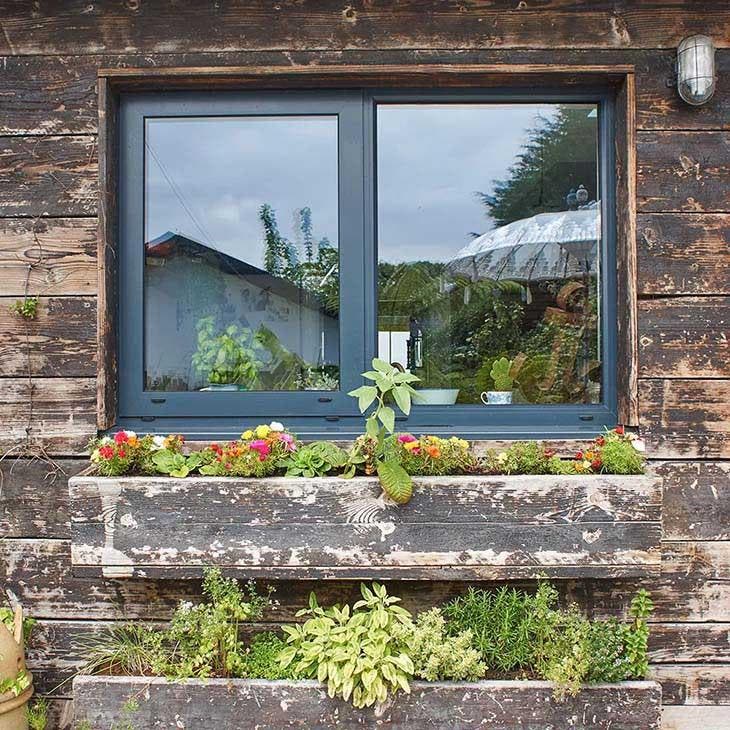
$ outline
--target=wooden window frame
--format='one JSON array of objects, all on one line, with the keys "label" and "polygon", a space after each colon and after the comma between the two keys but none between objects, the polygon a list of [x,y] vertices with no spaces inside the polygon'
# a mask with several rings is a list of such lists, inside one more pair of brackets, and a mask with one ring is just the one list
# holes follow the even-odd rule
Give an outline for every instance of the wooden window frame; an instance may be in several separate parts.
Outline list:
[{"label": "wooden window frame", "polygon": [[97,423],[99,430],[111,429],[117,421],[118,371],[116,332],[117,295],[117,190],[119,94],[126,91],[160,90],[233,89],[412,88],[485,89],[499,87],[554,87],[568,90],[592,85],[611,86],[616,94],[615,135],[615,211],[617,286],[617,368],[618,422],[631,426],[638,425],[637,261],[636,254],[636,233],[635,79],[633,66],[557,65],[463,65],[424,64],[420,65],[325,66],[272,67],[268,66],[124,69],[100,69],[98,73],[99,135],[98,326]]}]

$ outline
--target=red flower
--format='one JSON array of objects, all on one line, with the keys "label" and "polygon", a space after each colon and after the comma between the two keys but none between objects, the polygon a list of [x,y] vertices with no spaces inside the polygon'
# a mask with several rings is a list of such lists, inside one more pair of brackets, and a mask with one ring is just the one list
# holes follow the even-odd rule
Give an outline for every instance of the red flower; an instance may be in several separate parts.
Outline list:
[{"label": "red flower", "polygon": [[556,453],[557,452],[553,449],[546,448],[545,450],[544,448],[544,456],[547,458],[552,458]]},{"label": "red flower", "polygon": [[114,434],[114,441],[118,444],[126,443],[128,441],[128,437],[125,431],[120,431]]},{"label": "red flower", "polygon": [[126,457],[126,453],[125,450],[120,448],[118,452],[118,456],[123,459],[124,458]]},{"label": "red flower", "polygon": [[625,429],[623,425],[619,425],[621,426],[618,426],[614,429],[616,433],[620,435],[624,435],[625,431]]},{"label": "red flower", "polygon": [[103,458],[107,460],[112,459],[114,455],[114,451],[112,447],[107,445],[108,446],[102,446],[99,450],[99,455]]},{"label": "red flower", "polygon": [[578,451],[575,456],[576,459],[578,460],[582,460],[583,458],[583,453],[582,451]]},{"label": "red flower", "polygon": [[231,463],[227,462],[225,465],[225,467],[227,470],[231,470],[232,468],[232,467]]},{"label": "red flower", "polygon": [[602,465],[602,463],[600,459],[596,459],[591,462],[591,467],[596,470],[600,469]]},{"label": "red flower", "polygon": [[601,436],[596,439],[596,444],[600,447],[604,446],[605,442],[605,438]]}]

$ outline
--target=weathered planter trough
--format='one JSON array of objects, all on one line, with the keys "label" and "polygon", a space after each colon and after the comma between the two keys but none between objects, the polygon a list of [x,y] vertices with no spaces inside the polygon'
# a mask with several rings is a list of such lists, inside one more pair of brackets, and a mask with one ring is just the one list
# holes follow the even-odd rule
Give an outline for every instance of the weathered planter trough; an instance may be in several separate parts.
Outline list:
[{"label": "weathered planter trough", "polygon": [[[222,730],[252,728],[263,730],[296,727],[311,730],[320,728],[385,727],[404,730],[480,728],[496,729],[553,730],[590,728],[594,730],[647,730],[660,728],[661,686],[654,682],[632,682],[587,686],[577,697],[561,702],[553,700],[551,683],[534,681],[433,682],[412,682],[410,696],[400,692],[379,708],[356,709],[342,700],[329,698],[323,685],[313,681],[224,680],[190,680],[184,683],[172,683],[160,678],[85,676],[74,679],[74,700],[76,727],[86,721],[91,728],[116,727],[124,719],[134,727],[209,729]],[[123,709],[130,698],[135,698],[137,709],[132,712]]]},{"label": "weathered planter trough", "polygon": [[73,531],[72,558],[75,573],[122,577],[198,578],[207,566],[216,565],[231,573],[256,577],[304,579],[308,578],[492,579],[647,576],[658,573],[660,562],[661,508],[661,480],[653,475],[626,476],[417,477],[413,500],[403,507],[388,503],[374,478],[274,478],[266,479],[134,477],[119,478],[77,477],[70,480]]}]

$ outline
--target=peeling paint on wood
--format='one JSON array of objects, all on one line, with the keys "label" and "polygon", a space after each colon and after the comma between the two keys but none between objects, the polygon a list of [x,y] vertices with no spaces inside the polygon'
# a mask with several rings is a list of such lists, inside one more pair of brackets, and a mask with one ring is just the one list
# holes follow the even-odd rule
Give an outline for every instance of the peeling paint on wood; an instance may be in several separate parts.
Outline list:
[{"label": "peeling paint on wood", "polygon": [[251,575],[270,577],[319,576],[418,578],[482,578],[595,575],[619,577],[659,571],[661,483],[656,476],[639,477],[449,477],[417,478],[414,499],[401,509],[384,501],[376,478],[328,479],[125,478],[75,477],[69,481],[72,509],[72,561],[77,570],[100,571],[107,577],[157,576],[186,577],[199,575],[206,565],[217,565]]},{"label": "peeling paint on wood", "polygon": [[79,677],[74,680],[75,718],[77,724],[87,720],[94,727],[107,727],[120,720],[123,705],[131,695],[137,697],[139,708],[134,714],[134,723],[147,727],[230,730],[241,727],[241,718],[251,718],[250,729],[269,730],[291,727],[323,728],[380,727],[420,730],[427,728],[462,730],[476,727],[494,730],[508,730],[517,726],[526,730],[545,730],[549,728],[590,728],[594,730],[659,730],[661,688],[654,682],[629,682],[613,685],[596,685],[585,687],[578,696],[561,703],[553,700],[551,683],[531,681],[437,682],[429,683],[413,681],[410,694],[398,693],[380,707],[358,710],[342,700],[328,698],[325,687],[313,681],[292,682],[259,680],[190,680],[183,684],[154,678],[132,677]]}]

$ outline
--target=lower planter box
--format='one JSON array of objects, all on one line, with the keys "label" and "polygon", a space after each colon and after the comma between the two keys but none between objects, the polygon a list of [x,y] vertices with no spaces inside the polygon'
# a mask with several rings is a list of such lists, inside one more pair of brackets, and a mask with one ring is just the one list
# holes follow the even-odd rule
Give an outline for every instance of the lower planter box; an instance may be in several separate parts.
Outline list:
[{"label": "lower planter box", "polygon": [[366,728],[385,727],[405,730],[486,728],[491,729],[558,730],[587,728],[613,730],[647,730],[660,728],[661,687],[658,683],[641,681],[588,686],[576,697],[559,703],[553,699],[551,683],[531,681],[433,682],[412,682],[410,695],[399,693],[379,708],[356,709],[342,700],[329,698],[324,687],[315,681],[223,680],[190,680],[184,683],[173,683],[161,678],[82,676],[74,680],[75,726],[97,729],[112,727],[181,728],[200,730],[307,728]]},{"label": "lower planter box", "polygon": [[237,575],[281,579],[340,578],[495,580],[499,579],[648,576],[660,572],[661,479],[652,473],[640,476],[479,476],[417,477],[412,502],[400,507],[384,499],[379,483],[374,478],[269,478],[265,479],[136,477],[74,477],[69,482],[72,508],[72,561],[76,574],[112,577],[196,578],[211,564]]}]

